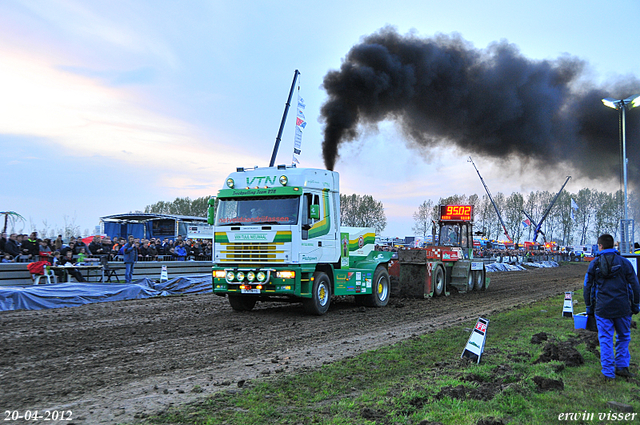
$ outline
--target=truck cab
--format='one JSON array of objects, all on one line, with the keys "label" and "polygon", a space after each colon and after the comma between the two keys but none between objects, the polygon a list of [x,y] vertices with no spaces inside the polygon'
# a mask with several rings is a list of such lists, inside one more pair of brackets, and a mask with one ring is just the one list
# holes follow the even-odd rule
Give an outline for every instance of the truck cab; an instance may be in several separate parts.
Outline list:
[{"label": "truck cab", "polygon": [[364,296],[364,302],[378,306],[386,304],[389,294],[389,281],[386,269],[390,254],[377,255],[373,251],[375,231],[365,228],[340,229],[339,175],[335,171],[279,166],[253,169],[239,168],[226,179],[224,187],[218,193],[217,202],[210,201],[209,222],[214,225],[213,276],[213,294],[227,296],[234,310],[251,310],[257,301],[279,300],[302,301],[306,311],[313,314],[324,314],[328,309],[332,295],[349,295]]}]

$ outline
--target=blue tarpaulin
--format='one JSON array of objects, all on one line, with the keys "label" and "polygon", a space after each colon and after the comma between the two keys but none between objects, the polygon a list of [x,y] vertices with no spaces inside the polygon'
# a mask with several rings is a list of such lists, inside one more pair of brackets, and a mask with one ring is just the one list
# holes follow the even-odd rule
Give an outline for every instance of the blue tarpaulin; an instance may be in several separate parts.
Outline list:
[{"label": "blue tarpaulin", "polygon": [[73,307],[91,303],[140,299],[179,294],[188,294],[212,292],[212,280],[211,275],[198,275],[200,276],[178,277],[162,283],[155,282],[147,278],[141,279],[131,284],[73,283],[65,283],[46,285],[39,285],[24,287],[10,286],[0,287],[0,311],[18,310],[22,309],[31,310],[37,310],[53,308]]},{"label": "blue tarpaulin", "polygon": [[499,263],[492,263],[485,266],[487,272],[516,271],[527,270],[524,266],[531,267],[544,268],[559,267],[558,263],[551,261],[544,261],[542,262],[529,262],[517,264]]}]

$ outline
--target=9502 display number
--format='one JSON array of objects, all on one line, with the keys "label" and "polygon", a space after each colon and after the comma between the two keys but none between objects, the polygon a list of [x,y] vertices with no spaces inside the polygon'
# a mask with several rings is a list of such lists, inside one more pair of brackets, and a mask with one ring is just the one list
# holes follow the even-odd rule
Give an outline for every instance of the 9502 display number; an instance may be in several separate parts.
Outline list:
[{"label": "9502 display number", "polygon": [[473,221],[473,205],[440,205],[440,221]]},{"label": "9502 display number", "polygon": [[4,415],[4,421],[16,421],[20,420],[25,421],[71,421],[73,414],[71,410],[46,410],[41,412],[37,410],[26,410],[23,412],[16,410],[5,410]]}]

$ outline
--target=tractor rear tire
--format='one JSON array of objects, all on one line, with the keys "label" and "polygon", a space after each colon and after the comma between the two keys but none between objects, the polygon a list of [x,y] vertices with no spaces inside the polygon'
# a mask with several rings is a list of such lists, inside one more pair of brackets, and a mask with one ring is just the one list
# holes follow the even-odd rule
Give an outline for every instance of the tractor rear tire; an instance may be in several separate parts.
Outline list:
[{"label": "tractor rear tire", "polygon": [[475,290],[479,290],[483,288],[485,279],[485,274],[484,270],[480,270],[478,271],[474,271],[474,279],[475,283],[474,286]]},{"label": "tractor rear tire", "polygon": [[444,293],[445,289],[445,283],[444,272],[440,266],[436,266],[433,276],[434,296],[440,296]]},{"label": "tractor rear tire", "polygon": [[331,300],[331,282],[326,273],[318,271],[314,273],[314,280],[312,288],[312,297],[303,300],[303,306],[306,313],[313,315],[323,315],[328,311]]},{"label": "tractor rear tire", "polygon": [[374,273],[372,284],[372,293],[363,297],[363,305],[370,307],[383,307],[387,305],[390,295],[390,278],[388,272],[384,266],[378,265]]},{"label": "tractor rear tire", "polygon": [[470,270],[469,270],[467,280],[467,292],[470,292],[474,290],[475,284],[475,272]]},{"label": "tractor rear tire", "polygon": [[257,298],[252,296],[245,296],[235,295],[229,294],[228,296],[229,302],[233,310],[238,311],[251,311],[254,307],[257,301]]}]

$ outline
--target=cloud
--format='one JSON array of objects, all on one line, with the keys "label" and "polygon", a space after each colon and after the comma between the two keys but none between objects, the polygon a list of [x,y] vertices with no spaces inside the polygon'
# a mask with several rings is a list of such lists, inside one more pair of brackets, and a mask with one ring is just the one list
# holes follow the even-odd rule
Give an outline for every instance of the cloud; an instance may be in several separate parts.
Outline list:
[{"label": "cloud", "polygon": [[188,123],[150,111],[142,106],[150,100],[135,96],[129,91],[102,85],[100,80],[67,72],[42,59],[28,56],[0,45],[0,54],[4,58],[0,65],[0,90],[3,94],[3,101],[0,105],[0,134],[7,134],[45,138],[78,156],[99,156],[144,166],[162,164],[168,169],[179,169],[184,166],[206,168],[219,163],[236,163],[239,156],[255,162],[254,158],[229,146],[228,139],[225,144],[213,142]]},{"label": "cloud", "polygon": [[131,9],[128,2],[120,3],[116,1],[110,2],[103,5],[95,4],[90,8],[82,2],[78,2],[70,0],[51,0],[47,2],[34,4],[25,3],[21,5],[40,18],[45,26],[58,28],[56,32],[59,36],[66,35],[71,43],[77,40],[91,41],[94,47],[99,46],[101,51],[112,50],[120,53],[127,52],[158,58],[167,66],[174,68],[178,66],[179,62],[173,51],[163,40],[162,34],[154,30],[145,20],[141,20],[139,14],[150,14],[153,10]]},{"label": "cloud", "polygon": [[138,85],[141,85],[153,83],[156,79],[158,74],[157,70],[149,66],[145,66],[134,69],[126,70],[122,71],[118,70],[98,71],[90,69],[72,66],[61,66],[60,70],[91,78],[99,78],[109,83],[113,86]]}]

